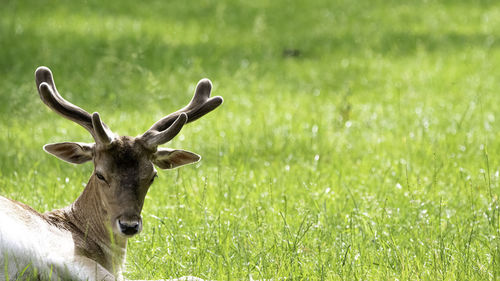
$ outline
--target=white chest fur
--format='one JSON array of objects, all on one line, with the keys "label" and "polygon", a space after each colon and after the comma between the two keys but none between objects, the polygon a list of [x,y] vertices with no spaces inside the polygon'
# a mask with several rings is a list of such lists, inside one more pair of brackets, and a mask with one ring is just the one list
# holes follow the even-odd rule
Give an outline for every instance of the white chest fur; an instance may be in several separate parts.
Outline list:
[{"label": "white chest fur", "polygon": [[70,270],[73,266],[71,262],[74,255],[74,244],[70,232],[58,228],[49,224],[40,216],[35,213],[27,212],[22,206],[0,196],[0,280],[13,279],[20,277],[23,279],[33,277],[34,274],[42,276],[49,279],[55,279],[62,277],[68,273],[79,274]]}]

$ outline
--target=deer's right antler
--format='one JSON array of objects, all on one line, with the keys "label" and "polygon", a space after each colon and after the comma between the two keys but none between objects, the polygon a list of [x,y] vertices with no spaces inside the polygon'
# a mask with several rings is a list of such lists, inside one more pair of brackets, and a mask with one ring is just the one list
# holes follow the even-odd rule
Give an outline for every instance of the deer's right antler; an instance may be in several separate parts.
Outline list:
[{"label": "deer's right antler", "polygon": [[36,84],[41,100],[51,109],[62,116],[78,124],[87,129],[97,143],[106,145],[112,142],[114,135],[108,127],[102,122],[98,113],[93,113],[91,116],[88,112],[64,99],[59,93],[56,88],[52,74],[49,68],[41,66],[35,72],[35,76]]}]

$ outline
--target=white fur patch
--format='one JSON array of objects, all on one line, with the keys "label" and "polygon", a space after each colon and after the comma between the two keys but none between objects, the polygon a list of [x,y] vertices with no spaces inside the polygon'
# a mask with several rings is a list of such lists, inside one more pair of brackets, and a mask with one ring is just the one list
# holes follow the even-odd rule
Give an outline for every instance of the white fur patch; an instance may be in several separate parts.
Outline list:
[{"label": "white fur patch", "polygon": [[[85,257],[75,255],[74,243],[70,232],[51,225],[38,215],[5,198],[0,195],[0,280],[39,280],[63,280],[100,281],[113,281],[122,280],[121,274],[115,277],[95,261]],[[198,281],[203,280],[195,277],[184,277],[174,280],[183,281]]]},{"label": "white fur patch", "polygon": [[58,278],[73,277],[79,277],[86,274],[80,269],[75,267],[79,262],[75,260],[74,249],[74,245],[71,234],[67,231],[59,229],[49,224],[37,215],[29,212],[20,206],[13,202],[0,196],[0,220],[1,224],[0,231],[0,280],[7,280],[7,275],[10,280],[22,277],[19,279],[32,278],[36,275],[40,276],[45,280],[57,280]]}]

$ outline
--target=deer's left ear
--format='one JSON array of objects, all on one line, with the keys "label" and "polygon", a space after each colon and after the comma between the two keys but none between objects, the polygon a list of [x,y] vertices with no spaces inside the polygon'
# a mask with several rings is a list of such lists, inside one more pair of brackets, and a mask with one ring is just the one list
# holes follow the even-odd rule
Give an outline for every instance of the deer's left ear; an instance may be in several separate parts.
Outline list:
[{"label": "deer's left ear", "polygon": [[198,162],[201,158],[199,155],[188,151],[182,150],[163,148],[158,148],[157,152],[154,153],[153,158],[153,163],[162,169],[171,169],[179,167],[185,165]]}]

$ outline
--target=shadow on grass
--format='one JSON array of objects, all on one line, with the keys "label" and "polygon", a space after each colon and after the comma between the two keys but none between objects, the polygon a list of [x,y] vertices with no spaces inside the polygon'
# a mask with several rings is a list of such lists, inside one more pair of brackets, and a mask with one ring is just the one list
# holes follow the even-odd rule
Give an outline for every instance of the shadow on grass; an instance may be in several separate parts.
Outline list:
[{"label": "shadow on grass", "polygon": [[451,53],[457,53],[472,48],[477,48],[485,50],[500,48],[500,40],[495,36],[491,34],[484,34],[478,33],[470,34],[454,32],[440,33],[426,33],[404,32],[390,32],[382,35],[380,44],[376,48],[377,52],[384,54],[391,55],[406,56],[415,54],[420,49],[429,52],[441,53],[444,55]]},{"label": "shadow on grass", "polygon": [[[193,84],[201,77],[233,77],[244,65],[253,64],[257,67],[246,72],[258,78],[269,77],[287,83],[279,74],[288,71],[285,60],[311,60],[321,71],[328,68],[328,62],[324,58],[344,58],[349,57],[361,59],[369,52],[391,57],[413,56],[420,50],[441,54],[457,53],[470,48],[490,49],[499,47],[499,42],[493,35],[480,33],[394,31],[384,27],[378,32],[369,32],[375,28],[368,23],[342,31],[320,27],[322,23],[333,23],[326,20],[312,20],[310,15],[300,18],[299,22],[312,22],[311,28],[304,26],[294,29],[276,26],[278,21],[263,27],[261,34],[253,29],[259,29],[259,16],[269,17],[279,8],[276,4],[266,11],[265,4],[223,3],[218,5],[205,3],[190,7],[174,2],[166,4],[162,1],[155,2],[146,7],[127,0],[122,5],[106,4],[90,1],[84,6],[58,6],[55,11],[45,1],[25,4],[9,3],[5,16],[0,25],[0,37],[5,44],[0,53],[0,74],[4,79],[0,94],[0,116],[18,114],[22,116],[38,111],[39,101],[33,97],[36,93],[33,80],[33,72],[38,65],[46,65],[52,68],[56,77],[56,81],[69,99],[85,108],[94,108],[98,104],[134,107],[138,104],[154,103],[154,99],[145,100],[144,95],[162,99],[159,88],[167,93],[179,91],[175,87],[185,89],[186,85]],[[91,22],[102,19],[102,30],[94,25],[86,29],[79,25],[86,14]],[[171,24],[180,27],[179,40],[169,40],[174,35],[164,32]],[[121,30],[107,33],[106,23],[122,23]],[[292,57],[283,55],[286,50],[292,50],[301,56]],[[139,31],[132,30],[136,22],[143,24]],[[135,95],[121,95],[120,88]],[[163,85],[159,79],[168,80],[168,85]],[[206,35],[206,38],[183,39]],[[71,8],[82,8],[73,14]],[[88,89],[93,90],[89,95],[85,94]]]}]

